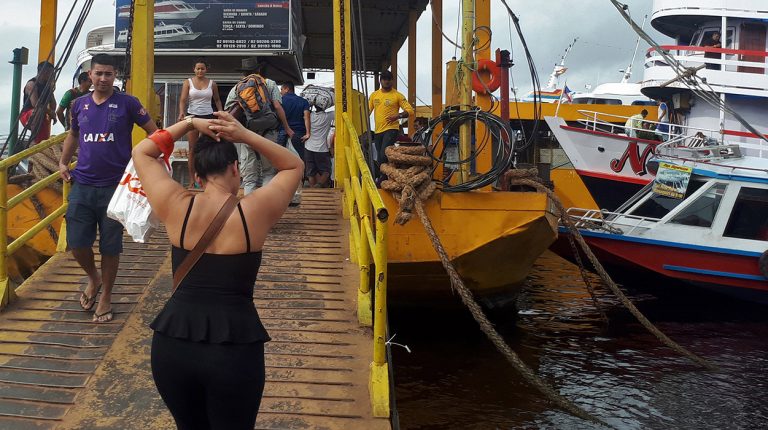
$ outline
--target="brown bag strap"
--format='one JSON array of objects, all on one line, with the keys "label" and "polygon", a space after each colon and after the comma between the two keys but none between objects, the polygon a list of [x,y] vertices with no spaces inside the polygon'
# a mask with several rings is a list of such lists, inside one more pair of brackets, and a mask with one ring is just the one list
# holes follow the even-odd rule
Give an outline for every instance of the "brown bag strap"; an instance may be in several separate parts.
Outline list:
[{"label": "brown bag strap", "polygon": [[234,195],[230,195],[198,242],[176,270],[173,277],[173,286],[172,295],[176,290],[181,282],[203,254],[205,250],[211,242],[218,234],[234,209],[240,200]]}]

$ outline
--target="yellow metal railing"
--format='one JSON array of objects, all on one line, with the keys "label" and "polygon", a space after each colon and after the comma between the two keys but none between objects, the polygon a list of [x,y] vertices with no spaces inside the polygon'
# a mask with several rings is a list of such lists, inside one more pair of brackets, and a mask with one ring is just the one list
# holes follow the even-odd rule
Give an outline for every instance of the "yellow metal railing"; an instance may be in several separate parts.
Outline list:
[{"label": "yellow metal railing", "polygon": [[[366,326],[373,326],[373,359],[369,383],[369,388],[374,417],[388,417],[390,413],[389,373],[386,358],[387,288],[387,227],[388,213],[374,182],[372,175],[364,158],[358,138],[358,134],[348,114],[342,113],[342,124],[338,125],[336,137],[337,151],[343,151],[343,156],[336,159],[347,165],[338,170],[341,174],[337,177],[342,183],[344,194],[344,216],[350,219],[350,231],[349,240],[351,261],[359,266],[358,311],[359,324]],[[371,290],[371,267],[373,271],[374,288]]]},{"label": "yellow metal railing", "polygon": [[[8,245],[8,214],[11,209],[49,185],[60,179],[58,171],[32,185],[10,199],[8,197],[8,186],[9,168],[15,166],[22,160],[50,148],[55,145],[61,145],[67,134],[63,133],[0,161],[0,309],[16,298],[13,288],[9,285],[8,270],[8,258],[22,246],[51,224],[66,212],[67,204],[66,197],[69,191],[69,184],[64,182],[62,205],[17,238]],[[60,244],[64,235],[60,233]],[[62,233],[64,228],[62,224]]]}]

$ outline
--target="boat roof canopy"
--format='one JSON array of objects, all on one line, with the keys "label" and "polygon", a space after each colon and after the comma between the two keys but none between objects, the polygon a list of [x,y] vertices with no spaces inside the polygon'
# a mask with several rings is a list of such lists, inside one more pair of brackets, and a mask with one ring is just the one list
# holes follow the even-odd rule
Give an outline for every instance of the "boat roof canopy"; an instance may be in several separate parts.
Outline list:
[{"label": "boat roof canopy", "polygon": [[[359,0],[351,3],[353,7],[352,15],[358,12],[355,6],[360,5],[362,10],[358,11],[362,17],[362,37],[365,41],[364,47],[365,59],[365,71],[374,72],[386,70],[389,66],[393,47],[399,48],[407,38],[410,11],[415,10],[418,18],[426,7],[429,0]],[[333,25],[333,0],[301,0],[302,12],[303,33],[306,37],[303,49],[303,64],[305,68],[332,70],[334,66]],[[353,64],[353,70],[358,68]],[[354,31],[350,34],[355,35]]]}]

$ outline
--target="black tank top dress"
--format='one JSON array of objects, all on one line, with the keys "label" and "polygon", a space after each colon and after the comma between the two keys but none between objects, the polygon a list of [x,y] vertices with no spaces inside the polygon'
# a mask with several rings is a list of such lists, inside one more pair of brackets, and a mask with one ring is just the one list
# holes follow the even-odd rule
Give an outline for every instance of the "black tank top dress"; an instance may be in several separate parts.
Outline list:
[{"label": "black tank top dress", "polygon": [[[151,355],[152,374],[159,392],[174,418],[179,429],[253,429],[264,388],[264,342],[270,340],[253,303],[253,290],[261,260],[261,251],[251,252],[247,225],[242,209],[238,203],[247,245],[247,253],[224,255],[204,253],[150,326],[154,331]],[[188,220],[194,203],[194,196],[190,202],[182,228],[179,247],[172,247],[172,265],[174,273],[189,252],[184,247],[184,237]]]}]

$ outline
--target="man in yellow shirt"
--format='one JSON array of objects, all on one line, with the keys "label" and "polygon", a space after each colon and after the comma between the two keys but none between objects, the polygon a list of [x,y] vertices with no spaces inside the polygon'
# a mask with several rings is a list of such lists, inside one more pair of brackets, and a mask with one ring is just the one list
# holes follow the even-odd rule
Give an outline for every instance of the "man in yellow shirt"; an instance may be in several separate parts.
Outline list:
[{"label": "man in yellow shirt", "polygon": [[[378,176],[378,166],[388,161],[384,151],[389,146],[394,144],[399,134],[399,119],[406,118],[415,112],[403,95],[393,88],[393,74],[389,71],[383,71],[380,76],[380,80],[381,88],[372,93],[369,100],[369,111],[374,112],[375,128],[374,144],[376,165],[376,176]],[[404,112],[400,112],[401,107]]]}]

